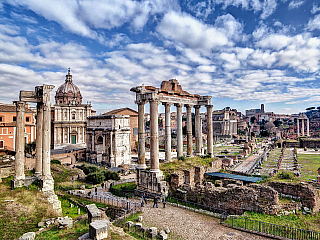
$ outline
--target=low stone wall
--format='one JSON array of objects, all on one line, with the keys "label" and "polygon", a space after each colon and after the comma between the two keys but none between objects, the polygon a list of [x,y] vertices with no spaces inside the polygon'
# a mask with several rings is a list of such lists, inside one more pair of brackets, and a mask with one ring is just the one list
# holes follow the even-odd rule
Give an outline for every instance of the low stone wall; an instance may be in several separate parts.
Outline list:
[{"label": "low stone wall", "polygon": [[292,196],[300,199],[303,206],[310,208],[313,212],[319,212],[320,208],[320,201],[319,192],[316,188],[309,184],[305,183],[293,184],[295,183],[275,182],[269,182],[268,185],[274,189],[279,193]]},{"label": "low stone wall", "polygon": [[221,209],[226,210],[230,214],[241,214],[245,211],[252,211],[270,214],[276,214],[279,210],[279,199],[278,192],[270,187],[256,184],[251,184],[247,186],[241,186],[234,184],[230,184],[226,187],[216,188],[212,184],[208,184],[205,186],[201,185],[197,185],[196,187],[187,186],[183,186],[184,192],[180,191],[176,191],[173,193],[174,197],[183,198],[188,201],[195,202],[202,205],[209,206],[213,208]]}]

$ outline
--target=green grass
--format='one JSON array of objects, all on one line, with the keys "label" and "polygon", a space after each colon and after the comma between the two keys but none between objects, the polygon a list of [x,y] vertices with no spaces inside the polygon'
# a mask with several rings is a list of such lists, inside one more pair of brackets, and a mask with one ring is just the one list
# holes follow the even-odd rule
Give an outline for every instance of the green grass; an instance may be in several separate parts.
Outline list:
[{"label": "green grass", "polygon": [[260,213],[252,212],[245,212],[245,217],[249,219],[254,220],[270,223],[279,225],[286,226],[303,229],[315,231],[320,232],[320,213],[315,214],[313,215],[309,215],[311,214],[303,215],[300,211],[296,214],[286,215],[288,216],[282,215],[280,216],[264,214]]},{"label": "green grass", "polygon": [[317,170],[320,166],[320,155],[306,154],[298,154],[298,163],[303,165],[303,168],[300,169],[301,173],[300,178],[301,181],[309,181],[313,179],[317,179],[318,174]]},{"label": "green grass", "polygon": [[60,196],[59,197],[60,202],[61,200],[61,204],[63,216],[67,216],[73,218],[79,217],[79,216],[86,214],[85,210],[81,208],[80,209],[80,215],[78,213],[78,208],[79,207],[75,206],[71,208],[70,205],[71,202],[68,200]]},{"label": "green grass", "polygon": [[128,191],[133,191],[137,186],[135,182],[131,182],[129,183],[125,183],[116,185],[112,187],[114,189],[118,189]]}]

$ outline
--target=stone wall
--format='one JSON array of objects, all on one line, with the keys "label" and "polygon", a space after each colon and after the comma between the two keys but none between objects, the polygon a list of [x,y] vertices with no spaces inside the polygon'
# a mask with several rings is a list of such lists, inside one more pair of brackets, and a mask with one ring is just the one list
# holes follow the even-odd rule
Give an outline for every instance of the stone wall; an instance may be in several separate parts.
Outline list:
[{"label": "stone wall", "polygon": [[251,184],[247,186],[241,186],[234,184],[230,184],[225,187],[217,188],[210,184],[206,184],[206,186],[200,185],[195,186],[197,187],[187,186],[182,187],[186,191],[176,191],[173,193],[174,197],[183,198],[188,201],[195,202],[203,205],[225,210],[230,214],[241,214],[245,211],[252,211],[270,214],[276,214],[279,209],[279,199],[278,192],[270,187],[256,184]]},{"label": "stone wall", "polygon": [[176,190],[178,188],[182,185],[186,184],[187,185],[194,186],[202,182],[204,178],[204,173],[209,172],[217,172],[221,170],[223,165],[223,159],[219,159],[210,163],[210,167],[206,166],[197,166],[190,169],[186,169],[181,171],[177,171],[170,175],[170,186],[174,189]]},{"label": "stone wall", "polygon": [[316,188],[309,184],[305,183],[293,184],[295,183],[274,182],[270,182],[267,184],[278,192],[282,194],[289,195],[300,199],[303,206],[310,208],[313,212],[319,212],[320,208],[320,201],[319,192]]}]

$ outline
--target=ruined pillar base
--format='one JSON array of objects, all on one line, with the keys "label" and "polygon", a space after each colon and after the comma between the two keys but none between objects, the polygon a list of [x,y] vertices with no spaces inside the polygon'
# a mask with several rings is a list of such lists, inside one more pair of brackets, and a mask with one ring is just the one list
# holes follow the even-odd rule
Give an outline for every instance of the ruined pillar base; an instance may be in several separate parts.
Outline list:
[{"label": "ruined pillar base", "polygon": [[140,194],[144,193],[148,196],[152,196],[157,195],[167,196],[168,194],[168,187],[166,181],[164,180],[164,176],[162,171],[153,172],[149,170],[145,170],[137,169],[137,186],[136,191],[135,191],[137,195],[142,195]]},{"label": "ruined pillar base", "polygon": [[55,191],[48,191],[43,193],[47,196],[46,197],[47,201],[52,205],[53,209],[58,215],[62,215],[62,212],[61,203],[57,196],[54,192]]},{"label": "ruined pillar base", "polygon": [[37,180],[37,178],[33,176],[34,177],[26,177],[22,179],[15,179],[11,180],[11,188],[13,191],[15,187],[16,188],[26,186],[30,186],[33,182]]},{"label": "ruined pillar base", "polygon": [[54,180],[52,179],[41,179],[40,181],[40,185],[42,192],[47,192],[54,191]]}]

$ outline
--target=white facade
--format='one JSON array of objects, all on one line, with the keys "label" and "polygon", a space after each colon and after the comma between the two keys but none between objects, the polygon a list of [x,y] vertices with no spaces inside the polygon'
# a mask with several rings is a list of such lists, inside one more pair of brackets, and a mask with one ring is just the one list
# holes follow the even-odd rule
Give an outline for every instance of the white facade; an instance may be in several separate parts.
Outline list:
[{"label": "white facade", "polygon": [[93,116],[88,118],[87,135],[87,145],[86,160],[95,163],[100,163],[105,164],[111,167],[117,166],[125,164],[130,164],[131,158],[130,138],[131,134],[130,123],[130,115],[102,115],[98,116]]}]

